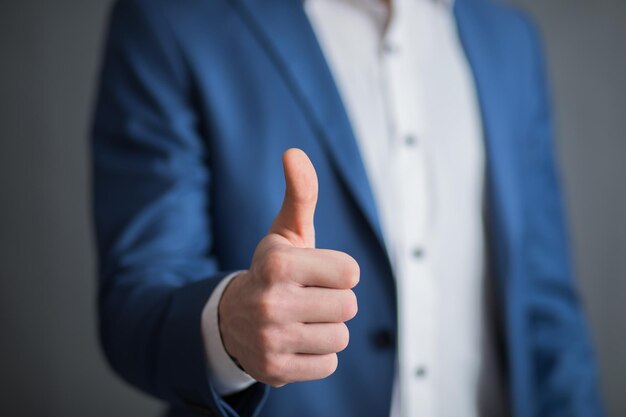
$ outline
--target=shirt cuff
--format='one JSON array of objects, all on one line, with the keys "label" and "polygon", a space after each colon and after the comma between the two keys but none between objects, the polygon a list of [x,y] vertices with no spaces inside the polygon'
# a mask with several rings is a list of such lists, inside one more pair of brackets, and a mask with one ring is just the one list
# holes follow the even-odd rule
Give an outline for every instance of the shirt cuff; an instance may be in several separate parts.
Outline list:
[{"label": "shirt cuff", "polygon": [[208,366],[209,376],[211,382],[215,390],[221,395],[229,395],[244,390],[257,381],[240,368],[227,353],[223,344],[219,327],[218,314],[218,309],[223,292],[232,279],[243,271],[239,271],[226,276],[218,285],[212,293],[202,312],[202,335],[204,342]]}]

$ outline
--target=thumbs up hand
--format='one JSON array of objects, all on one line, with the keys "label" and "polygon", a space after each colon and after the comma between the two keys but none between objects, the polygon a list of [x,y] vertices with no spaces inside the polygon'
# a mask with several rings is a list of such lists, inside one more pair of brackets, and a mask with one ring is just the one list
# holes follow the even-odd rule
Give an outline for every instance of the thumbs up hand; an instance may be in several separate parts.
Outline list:
[{"label": "thumbs up hand", "polygon": [[268,233],[257,246],[250,268],[233,279],[224,292],[219,307],[219,324],[225,350],[237,360],[243,369],[258,381],[278,387],[292,382],[322,379],[332,374],[338,366],[337,352],[347,348],[350,334],[345,323],[357,314],[357,299],[352,289],[359,281],[359,267],[355,260],[345,253],[329,250],[315,249],[315,233],[313,219],[318,191],[317,175],[305,152],[291,148],[283,156],[286,190],[282,207]]}]

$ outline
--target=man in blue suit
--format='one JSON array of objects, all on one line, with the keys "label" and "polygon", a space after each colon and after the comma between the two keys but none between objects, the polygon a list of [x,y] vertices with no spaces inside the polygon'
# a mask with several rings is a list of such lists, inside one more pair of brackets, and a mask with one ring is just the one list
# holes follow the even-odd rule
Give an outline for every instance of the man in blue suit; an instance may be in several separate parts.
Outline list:
[{"label": "man in blue suit", "polygon": [[94,205],[100,266],[99,305],[102,346],[111,365],[126,381],[169,404],[171,416],[507,416],[601,416],[596,369],[572,275],[564,214],[554,161],[550,115],[543,61],[536,32],[523,13],[485,0],[262,0],[120,0],[113,9],[93,127]]}]

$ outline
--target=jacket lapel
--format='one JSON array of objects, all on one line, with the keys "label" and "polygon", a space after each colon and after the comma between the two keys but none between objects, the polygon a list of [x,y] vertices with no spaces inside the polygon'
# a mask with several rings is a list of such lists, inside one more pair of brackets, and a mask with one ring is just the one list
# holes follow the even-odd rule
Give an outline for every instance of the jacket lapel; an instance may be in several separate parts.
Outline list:
[{"label": "jacket lapel", "polygon": [[480,0],[457,1],[455,9],[460,36],[475,78],[484,127],[487,158],[487,223],[490,255],[499,287],[499,304],[503,309],[505,320],[504,330],[508,356],[514,358],[508,361],[512,407],[516,414],[523,413],[532,398],[526,378],[528,362],[523,359],[525,342],[523,333],[515,330],[524,327],[523,300],[519,286],[525,281],[518,279],[524,268],[519,256],[522,236],[523,218],[519,192],[521,184],[516,174],[519,155],[515,143],[516,137],[515,108],[510,105],[515,85],[511,78],[505,79],[503,74],[513,72],[505,65],[518,65],[504,55],[499,43],[501,34],[494,30],[494,19],[488,19],[492,11],[484,9],[490,6]]},{"label": "jacket lapel", "polygon": [[[296,0],[230,0],[248,24],[284,76],[313,127],[326,152],[383,248],[384,241],[373,196],[353,130],[328,65],[300,1]],[[515,158],[508,139],[512,137],[510,118],[504,113],[508,107],[503,99],[507,94],[500,91],[505,87],[498,81],[497,64],[490,48],[489,22],[481,22],[480,2],[456,0],[454,8],[461,41],[475,78],[484,129],[487,158],[488,200],[490,215],[488,219],[497,263],[496,270],[500,277],[505,277],[509,268],[508,244],[514,236],[519,236],[516,219],[520,218],[515,212],[515,186],[511,168]]]},{"label": "jacket lapel", "polygon": [[486,220],[491,239],[490,246],[497,274],[502,279],[508,277],[511,266],[510,252],[520,235],[520,221],[522,217],[519,212],[518,195],[519,187],[514,173],[517,160],[514,147],[515,133],[509,93],[511,87],[506,79],[502,77],[499,70],[503,65],[498,48],[494,44],[499,34],[490,32],[493,25],[485,18],[488,14],[482,7],[487,7],[479,1],[457,1],[455,5],[455,13],[461,41],[474,76],[481,111],[487,160],[486,174],[487,178],[487,207],[488,213]]},{"label": "jacket lapel", "polygon": [[282,73],[305,112],[331,161],[384,249],[383,238],[373,196],[355,137],[336,85],[300,0],[231,0],[255,33]]}]

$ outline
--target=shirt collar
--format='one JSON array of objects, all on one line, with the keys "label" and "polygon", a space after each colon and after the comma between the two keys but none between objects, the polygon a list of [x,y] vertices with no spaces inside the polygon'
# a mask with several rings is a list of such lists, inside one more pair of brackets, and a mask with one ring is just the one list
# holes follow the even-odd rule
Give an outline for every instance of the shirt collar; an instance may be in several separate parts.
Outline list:
[{"label": "shirt collar", "polygon": [[[444,6],[451,8],[454,6],[456,0],[416,0],[419,1],[429,1],[435,3],[441,4]],[[368,2],[377,3],[381,3],[385,1],[386,0],[363,0]],[[392,4],[397,0],[390,0]]]},{"label": "shirt collar", "polygon": [[450,8],[453,7],[456,0],[421,0],[424,1],[431,1],[435,3],[439,3]]}]

